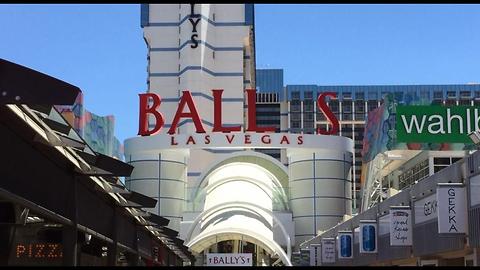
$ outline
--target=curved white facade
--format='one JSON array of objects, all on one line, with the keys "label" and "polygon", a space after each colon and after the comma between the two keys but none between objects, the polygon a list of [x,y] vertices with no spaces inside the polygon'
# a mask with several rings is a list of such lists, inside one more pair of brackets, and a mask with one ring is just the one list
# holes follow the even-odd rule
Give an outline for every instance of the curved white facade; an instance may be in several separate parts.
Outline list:
[{"label": "curved white facade", "polygon": [[[203,162],[190,156],[190,152],[197,150],[198,146],[190,148],[165,149],[157,145],[163,138],[172,136],[159,134],[147,138],[139,137],[128,139],[125,143],[126,160],[135,167],[131,177],[125,181],[130,189],[141,192],[158,199],[158,207],[150,210],[171,220],[169,227],[180,232],[180,237],[197,253],[224,239],[249,241],[282,258],[288,258],[289,250],[315,235],[317,231],[326,229],[342,220],[345,214],[351,214],[351,167],[353,144],[352,139],[336,136],[324,136],[303,134],[303,139],[313,143],[289,146],[272,145],[279,148],[286,148],[289,162],[288,167],[267,155],[248,150],[240,150],[237,145],[230,148],[212,143],[208,149],[237,150],[233,153],[221,155],[203,167],[202,173],[187,177],[191,163]],[[243,133],[233,133],[239,136]]]}]

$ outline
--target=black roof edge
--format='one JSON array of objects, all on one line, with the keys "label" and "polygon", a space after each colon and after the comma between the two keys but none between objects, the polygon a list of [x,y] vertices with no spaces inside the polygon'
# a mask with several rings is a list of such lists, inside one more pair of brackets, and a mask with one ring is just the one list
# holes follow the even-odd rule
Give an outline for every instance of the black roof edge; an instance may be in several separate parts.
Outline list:
[{"label": "black roof edge", "polygon": [[0,58],[0,104],[4,104],[51,105],[73,105],[78,95],[82,91],[78,87],[45,74],[15,63]]}]

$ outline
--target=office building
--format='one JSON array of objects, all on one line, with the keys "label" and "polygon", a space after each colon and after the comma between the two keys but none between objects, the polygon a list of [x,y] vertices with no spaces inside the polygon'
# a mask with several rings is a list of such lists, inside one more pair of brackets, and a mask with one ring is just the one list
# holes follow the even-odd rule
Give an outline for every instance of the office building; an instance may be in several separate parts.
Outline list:
[{"label": "office building", "polygon": [[[418,104],[469,105],[480,105],[480,85],[476,84],[442,85],[376,85],[338,86],[310,85],[306,84],[298,85],[286,84],[285,89],[287,106],[280,112],[280,116],[288,119],[285,124],[281,125],[282,130],[293,133],[315,134],[317,128],[328,130],[330,127],[326,118],[317,106],[317,98],[320,93],[327,92],[334,92],[338,95],[336,99],[329,99],[328,105],[340,123],[339,135],[350,138],[354,141],[355,149],[353,164],[354,169],[352,173],[354,181],[352,186],[353,190],[353,197],[352,204],[354,213],[359,210],[361,203],[361,177],[362,159],[361,154],[367,114],[380,106],[385,95],[390,93],[399,104],[409,104],[416,100]],[[257,72],[257,83],[267,89],[271,88],[273,92],[278,93],[279,88],[274,86],[279,84],[279,78],[283,78],[278,69],[266,70],[259,70]],[[260,81],[265,78],[265,82]],[[277,81],[272,80],[277,77]]]},{"label": "office building", "polygon": [[[368,113],[362,152],[362,201],[361,210],[359,214],[336,225],[300,245],[308,256],[307,261],[308,265],[341,266],[478,266],[480,262],[479,250],[480,236],[478,223],[479,217],[479,168],[480,157],[478,139],[473,132],[477,119],[468,113],[478,112],[480,85],[458,85],[454,86],[427,86],[419,87],[423,96],[411,91],[386,93],[380,107]],[[329,241],[334,243],[333,254],[328,259],[324,256],[327,251],[320,248],[322,256],[314,256],[319,246],[330,245]],[[408,128],[415,118],[430,119],[423,129],[421,124],[415,129]],[[443,132],[443,123],[432,119],[444,119],[447,131]]]}]

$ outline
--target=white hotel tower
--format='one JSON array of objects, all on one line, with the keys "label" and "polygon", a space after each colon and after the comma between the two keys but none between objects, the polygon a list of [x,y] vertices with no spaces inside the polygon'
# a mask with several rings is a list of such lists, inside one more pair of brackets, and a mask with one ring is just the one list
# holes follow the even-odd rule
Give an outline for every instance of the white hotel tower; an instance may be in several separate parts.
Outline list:
[{"label": "white hotel tower", "polygon": [[[352,139],[336,136],[304,135],[302,144],[285,145],[279,142],[282,135],[291,136],[290,140],[298,140],[299,134],[272,134],[270,148],[283,148],[287,150],[288,166],[267,155],[251,150],[261,146],[259,137],[268,133],[252,133],[252,144],[246,145],[241,141],[228,145],[221,140],[226,133],[211,133],[214,121],[212,89],[224,89],[222,97],[222,122],[224,126],[242,126],[242,131],[229,133],[242,138],[246,133],[248,105],[244,89],[255,88],[254,19],[253,4],[141,4],[141,21],[148,50],[148,92],[160,95],[162,99],[160,110],[166,122],[159,134],[127,139],[125,143],[125,160],[135,167],[131,176],[125,180],[129,189],[148,195],[158,200],[157,206],[149,211],[170,219],[169,227],[180,232],[179,236],[192,251],[198,255],[196,264],[202,265],[207,263],[203,255],[207,253],[253,253],[253,263],[257,265],[270,265],[276,263],[290,265],[291,254],[302,242],[335,225],[351,213],[351,168],[353,144]],[[164,143],[173,136],[167,134],[184,90],[190,90],[207,135],[211,134],[212,142],[207,146],[182,144],[182,136],[198,135],[192,119],[181,119],[175,135],[180,144],[174,147]],[[152,116],[148,122],[153,128],[155,121]]]}]

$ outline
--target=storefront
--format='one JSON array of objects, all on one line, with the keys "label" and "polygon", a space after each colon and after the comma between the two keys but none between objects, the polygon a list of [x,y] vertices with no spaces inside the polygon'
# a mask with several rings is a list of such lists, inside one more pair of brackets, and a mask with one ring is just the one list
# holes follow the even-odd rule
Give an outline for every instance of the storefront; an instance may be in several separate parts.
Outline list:
[{"label": "storefront", "polygon": [[133,166],[93,151],[52,105],[71,105],[80,91],[77,87],[25,67],[0,59],[0,138],[3,154],[0,159],[2,174],[0,185],[0,265],[16,265],[20,266],[35,265],[53,266],[66,265],[177,265],[192,264],[193,258],[181,240],[177,239],[178,232],[166,228],[169,220],[147,212],[141,208],[155,207],[157,201],[142,194],[125,189],[118,177],[130,176]]}]

